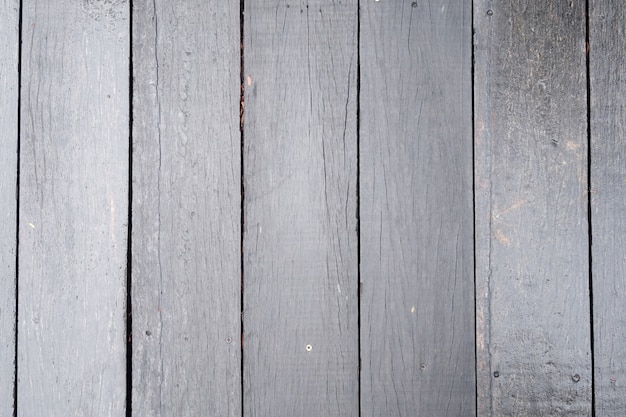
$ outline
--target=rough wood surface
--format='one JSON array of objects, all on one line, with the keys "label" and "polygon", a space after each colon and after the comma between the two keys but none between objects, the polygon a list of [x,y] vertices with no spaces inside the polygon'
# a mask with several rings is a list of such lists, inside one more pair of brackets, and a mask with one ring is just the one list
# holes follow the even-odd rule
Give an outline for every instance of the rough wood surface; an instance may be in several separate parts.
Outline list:
[{"label": "rough wood surface", "polygon": [[471,4],[467,2],[382,2],[367,1],[362,6],[361,24],[360,163],[361,277],[362,416],[475,416],[474,318],[471,91]]},{"label": "rough wood surface", "polygon": [[240,90],[240,23],[238,2],[143,0],[133,2],[133,111],[132,300],[133,304],[132,405],[134,416],[241,416],[240,308],[241,292],[241,206],[239,106]]},{"label": "rough wood surface", "polygon": [[20,180],[18,409],[21,416],[122,416],[125,411],[125,294],[127,246],[129,102],[129,6],[127,1],[47,1],[25,0],[23,4],[23,25]]},{"label": "rough wood surface", "polygon": [[591,1],[590,20],[591,141],[590,157],[591,161],[592,258],[594,330],[594,348],[596,416],[617,416],[626,415],[626,309],[626,259],[623,252],[626,247],[626,146],[626,111],[624,107],[625,88],[623,82],[626,77],[624,37],[626,33],[626,4],[605,0]]},{"label": "rough wood surface", "polygon": [[588,256],[586,67],[585,52],[585,0],[551,2],[478,0],[474,5],[475,47],[476,233],[478,397],[478,415],[483,416],[591,416],[592,373],[591,366]]},{"label": "rough wood surface", "polygon": [[245,5],[245,132],[244,165],[245,169],[244,306],[244,415],[249,416],[358,416],[357,241],[356,200],[357,157],[356,150],[357,1],[314,0],[307,3],[276,0],[246,0]]},{"label": "rough wood surface", "polygon": [[0,146],[0,315],[0,417],[12,417],[14,402],[15,357],[16,265],[16,195],[18,124],[18,89],[19,4],[19,0],[1,0],[0,5],[0,84],[0,131],[2,135],[2,146]]}]

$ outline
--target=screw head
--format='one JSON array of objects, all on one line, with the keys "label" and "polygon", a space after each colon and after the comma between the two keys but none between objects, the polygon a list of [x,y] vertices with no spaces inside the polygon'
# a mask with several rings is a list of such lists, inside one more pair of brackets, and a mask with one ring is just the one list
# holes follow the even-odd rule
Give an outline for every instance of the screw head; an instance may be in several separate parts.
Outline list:
[{"label": "screw head", "polygon": [[312,350],[312,345],[308,344],[307,344],[305,348],[307,352],[311,352]]}]

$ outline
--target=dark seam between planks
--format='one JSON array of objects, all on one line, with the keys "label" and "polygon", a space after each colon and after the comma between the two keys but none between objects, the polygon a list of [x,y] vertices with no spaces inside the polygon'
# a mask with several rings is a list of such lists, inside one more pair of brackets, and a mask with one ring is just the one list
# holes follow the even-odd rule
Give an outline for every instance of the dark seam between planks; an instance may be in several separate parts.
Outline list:
[{"label": "dark seam between planks", "polygon": [[133,349],[132,338],[132,217],[133,153],[133,1],[129,1],[129,101],[128,105],[129,113],[128,184],[128,215],[127,238],[126,301],[126,407],[126,417],[132,417],[132,361]]},{"label": "dark seam between planks", "polygon": [[17,162],[15,202],[16,206],[15,255],[15,282],[14,286],[15,290],[15,305],[14,338],[14,372],[13,413],[13,417],[17,417],[18,397],[18,323],[19,299],[18,295],[19,279],[19,249],[20,213],[20,162],[21,118],[21,98],[22,50],[22,30],[23,0],[20,0],[19,4],[18,21],[18,89],[17,112],[17,149],[16,156]]},{"label": "dark seam between planks", "polygon": [[357,0],[357,63],[356,86],[356,183],[356,223],[357,245],[357,346],[358,354],[357,385],[358,409],[358,416],[361,417],[362,413],[361,386],[362,361],[361,350],[361,294],[362,290],[361,275],[361,237],[360,230],[361,226],[360,219],[360,97],[361,75],[361,59],[360,52],[361,30],[360,19],[361,15],[360,0]]},{"label": "dark seam between planks", "polygon": [[596,402],[595,389],[595,370],[594,347],[594,319],[593,296],[592,246],[592,238],[591,183],[591,92],[590,65],[590,13],[589,0],[585,0],[585,42],[586,86],[587,124],[587,209],[588,231],[588,266],[589,288],[590,324],[590,339],[591,361],[591,416],[595,417]]},{"label": "dark seam between planks", "polygon": [[471,29],[471,71],[471,117],[472,139],[472,205],[473,227],[472,233],[473,239],[473,268],[474,290],[474,315],[475,319],[474,326],[474,359],[475,373],[474,377],[475,385],[475,395],[474,399],[475,403],[475,416],[479,416],[478,403],[478,375],[479,371],[478,362],[478,356],[477,322],[476,324],[478,310],[477,299],[477,283],[476,243],[477,239],[476,232],[476,162],[476,142],[475,117],[476,113],[475,108],[475,34],[474,9],[473,4],[470,11]]},{"label": "dark seam between planks", "polygon": [[244,209],[245,197],[244,166],[244,114],[245,106],[244,102],[245,98],[244,67],[244,20],[245,0],[240,0],[240,121],[240,217],[240,259],[241,279],[240,302],[240,388],[241,416],[245,416],[244,405],[245,407],[244,394],[244,251],[245,213]]}]

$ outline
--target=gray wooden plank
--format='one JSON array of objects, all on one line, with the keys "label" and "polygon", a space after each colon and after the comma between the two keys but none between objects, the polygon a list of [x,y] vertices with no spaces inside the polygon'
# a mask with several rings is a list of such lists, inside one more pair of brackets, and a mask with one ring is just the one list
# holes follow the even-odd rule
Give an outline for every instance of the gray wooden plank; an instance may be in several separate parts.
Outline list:
[{"label": "gray wooden plank", "polygon": [[244,416],[358,416],[358,331],[356,182],[357,176],[356,132],[357,64],[357,1],[312,0],[307,2],[294,2],[279,0],[246,0],[244,21],[245,81],[244,177],[245,181],[244,220]]},{"label": "gray wooden plank", "polygon": [[23,0],[23,40],[21,122],[19,252],[18,413],[24,416],[59,416],[80,415],[119,416],[125,413],[125,298],[127,243],[129,118],[129,1],[47,1]]},{"label": "gray wooden plank", "polygon": [[133,416],[241,416],[241,411],[241,222],[241,190],[239,110],[240,102],[240,16],[238,2],[163,0],[133,1],[133,163],[132,232],[132,302],[133,306],[132,401]]},{"label": "gray wooden plank", "polygon": [[474,4],[475,48],[475,139],[477,338],[478,376],[478,414],[482,416],[591,416],[592,383],[590,329],[587,189],[587,139],[585,27],[585,0],[551,2],[478,0]]},{"label": "gray wooden plank", "polygon": [[363,2],[361,15],[360,164],[361,283],[362,416],[475,416],[474,282],[472,180],[471,35],[471,3],[455,1],[404,2]]},{"label": "gray wooden plank", "polygon": [[626,399],[624,388],[626,384],[626,293],[626,259],[623,254],[626,243],[626,164],[626,139],[624,100],[625,89],[622,82],[626,77],[624,35],[626,31],[626,4],[605,0],[590,1],[590,22],[591,142],[590,155],[591,175],[593,311],[594,315],[594,359],[596,416],[611,416],[626,415]]},{"label": "gray wooden plank", "polygon": [[16,257],[16,201],[18,121],[18,93],[19,5],[19,0],[1,0],[0,5],[0,67],[0,132],[2,132],[2,145],[0,149],[0,207],[1,211],[0,232],[0,296],[0,417],[13,417],[15,369]]}]

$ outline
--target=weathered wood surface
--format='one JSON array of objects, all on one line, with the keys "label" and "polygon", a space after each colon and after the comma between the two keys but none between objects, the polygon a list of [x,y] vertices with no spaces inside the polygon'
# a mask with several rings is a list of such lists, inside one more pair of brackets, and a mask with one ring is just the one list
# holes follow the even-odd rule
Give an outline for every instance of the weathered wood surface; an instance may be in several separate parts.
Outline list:
[{"label": "weathered wood surface", "polygon": [[0,146],[0,303],[0,417],[13,417],[14,396],[15,364],[16,262],[16,212],[17,208],[16,197],[17,170],[18,124],[18,93],[19,89],[18,76],[19,24],[19,0],[1,0],[0,5],[0,84],[0,131],[2,135],[2,146]]},{"label": "weathered wood surface", "polygon": [[592,386],[588,257],[586,61],[585,56],[585,2],[581,0],[554,2],[518,2],[479,0],[474,3],[475,49],[476,252],[478,390],[478,416],[586,416],[591,415]]},{"label": "weathered wood surface", "polygon": [[474,287],[472,179],[471,58],[471,4],[467,2],[371,2],[362,3],[361,28],[360,150],[361,278],[363,288],[361,297],[362,416],[475,416]]},{"label": "weathered wood surface", "polygon": [[626,4],[605,0],[594,0],[591,4],[589,27],[590,25],[591,141],[590,155],[591,169],[592,268],[593,287],[595,392],[596,416],[626,416],[626,303],[626,259],[624,253],[626,246],[626,132],[624,102],[625,90],[623,81],[626,77],[624,37],[626,33]]},{"label": "weathered wood surface", "polygon": [[71,415],[120,416],[125,413],[125,321],[128,189],[129,89],[129,7],[127,1],[104,2],[48,1],[24,0],[23,4],[20,180],[18,372],[18,413],[23,416],[67,416]]},{"label": "weathered wood surface", "polygon": [[238,2],[143,0],[133,2],[133,178],[132,201],[132,301],[133,305],[132,400],[133,415],[192,416],[202,415],[241,416],[241,347],[240,342],[241,266],[241,189],[239,112],[240,92],[240,19]]},{"label": "weathered wood surface", "polygon": [[357,189],[356,119],[357,109],[357,1],[316,0],[306,3],[275,0],[246,0],[245,5],[245,116],[244,159],[245,200],[244,241],[244,416],[358,416]]}]

